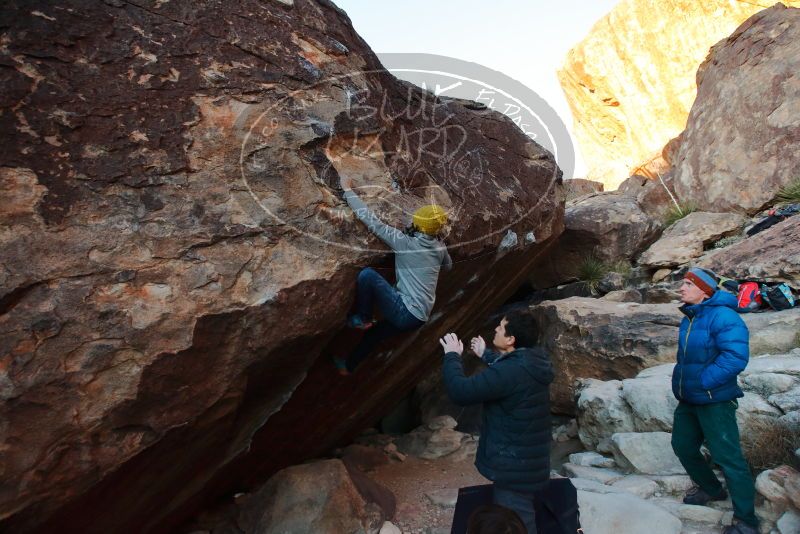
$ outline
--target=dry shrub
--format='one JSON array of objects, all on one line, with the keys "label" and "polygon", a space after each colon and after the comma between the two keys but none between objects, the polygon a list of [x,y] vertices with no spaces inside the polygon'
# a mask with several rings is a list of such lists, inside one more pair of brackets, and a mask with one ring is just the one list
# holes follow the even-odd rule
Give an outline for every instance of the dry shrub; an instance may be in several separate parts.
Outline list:
[{"label": "dry shrub", "polygon": [[800,176],[788,184],[780,189],[776,197],[779,202],[785,202],[789,203],[800,202]]},{"label": "dry shrub", "polygon": [[800,425],[794,425],[783,422],[773,417],[751,417],[741,430],[741,440],[743,453],[754,472],[758,472],[776,467],[780,465],[789,465],[800,467],[794,451],[800,447]]},{"label": "dry shrub", "polygon": [[692,202],[688,202],[684,203],[677,203],[670,208],[664,216],[663,221],[664,228],[668,228],[673,224],[687,215],[698,210],[698,206]]}]

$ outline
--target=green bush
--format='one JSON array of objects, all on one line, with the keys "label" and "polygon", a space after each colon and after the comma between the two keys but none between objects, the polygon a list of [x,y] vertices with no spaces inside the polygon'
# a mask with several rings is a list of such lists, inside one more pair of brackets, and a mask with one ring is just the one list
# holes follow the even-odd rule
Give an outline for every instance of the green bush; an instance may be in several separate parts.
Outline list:
[{"label": "green bush", "polygon": [[577,276],[587,287],[591,292],[595,291],[599,283],[608,271],[606,263],[592,254],[583,258],[578,265],[577,270]]},{"label": "green bush", "polygon": [[672,206],[665,216],[663,222],[665,227],[669,227],[676,222],[690,213],[697,211],[697,205],[691,202],[687,202]]},{"label": "green bush", "polygon": [[794,181],[780,189],[776,197],[779,202],[794,203],[800,202],[800,178],[794,179]]},{"label": "green bush", "polygon": [[614,262],[607,262],[600,259],[593,255],[588,255],[581,259],[577,267],[577,276],[593,294],[596,290],[599,283],[608,273],[613,272],[620,273],[625,279],[629,278],[632,268],[630,263],[625,260],[621,260]]}]

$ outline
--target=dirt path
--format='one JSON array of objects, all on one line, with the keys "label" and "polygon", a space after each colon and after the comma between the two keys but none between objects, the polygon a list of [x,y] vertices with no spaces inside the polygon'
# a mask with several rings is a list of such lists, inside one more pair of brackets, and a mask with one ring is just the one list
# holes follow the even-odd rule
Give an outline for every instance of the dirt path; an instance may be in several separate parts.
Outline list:
[{"label": "dirt path", "polygon": [[[392,523],[401,529],[404,534],[449,534],[451,525],[458,488],[489,483],[474,467],[474,456],[457,454],[429,461],[410,456],[403,462],[393,460],[389,463],[378,467],[369,473],[370,478],[384,485],[394,492],[397,502],[397,511]],[[558,470],[568,454],[582,449],[578,441],[554,444],[551,459],[551,468]],[[428,495],[433,495],[442,501],[451,500],[449,505],[435,504]]]},{"label": "dirt path", "polygon": [[394,492],[397,502],[397,512],[392,522],[406,534],[429,534],[449,533],[454,508],[433,503],[428,494],[445,496],[450,493],[454,502],[459,487],[490,483],[479,474],[473,464],[474,458],[453,459],[443,458],[435,460],[425,460],[409,456],[404,463],[396,461],[379,467],[369,474],[372,479],[384,485]]}]

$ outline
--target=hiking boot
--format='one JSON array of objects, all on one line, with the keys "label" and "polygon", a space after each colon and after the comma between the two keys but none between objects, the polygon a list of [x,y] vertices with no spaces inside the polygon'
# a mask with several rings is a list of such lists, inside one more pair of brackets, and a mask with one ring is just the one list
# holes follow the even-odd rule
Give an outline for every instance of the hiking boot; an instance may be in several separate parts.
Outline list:
[{"label": "hiking boot", "polygon": [[365,321],[361,316],[357,314],[349,315],[347,322],[347,327],[360,330],[366,330],[372,327],[374,323],[371,321]]},{"label": "hiking boot", "polygon": [[683,503],[693,505],[704,505],[712,501],[718,501],[725,500],[728,495],[727,493],[723,488],[717,496],[711,496],[697,486],[693,486],[687,493],[683,499]]},{"label": "hiking boot", "polygon": [[336,368],[339,375],[342,376],[348,376],[351,374],[347,368],[346,360],[334,356],[332,359],[333,363]]},{"label": "hiking boot", "polygon": [[741,521],[737,521],[736,523],[729,526],[725,527],[722,534],[759,534],[759,529]]}]

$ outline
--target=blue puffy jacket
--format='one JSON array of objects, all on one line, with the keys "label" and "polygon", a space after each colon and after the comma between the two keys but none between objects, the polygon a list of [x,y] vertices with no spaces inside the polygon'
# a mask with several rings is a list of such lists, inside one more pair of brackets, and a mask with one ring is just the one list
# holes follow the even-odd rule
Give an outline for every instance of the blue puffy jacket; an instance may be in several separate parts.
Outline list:
[{"label": "blue puffy jacket", "polygon": [[554,375],[549,356],[541,349],[521,348],[503,355],[487,355],[484,360],[491,362],[490,367],[470,377],[465,376],[460,355],[451,352],[445,355],[443,365],[444,382],[449,395],[454,402],[460,405],[483,403],[481,432],[475,464],[481,474],[501,487],[522,492],[533,493],[543,488],[548,483],[550,472],[549,456],[552,429],[549,400],[549,384],[553,381]]},{"label": "blue puffy jacket", "polygon": [[719,290],[713,296],[698,304],[680,306],[681,311],[686,315],[680,324],[677,361],[672,378],[673,393],[678,400],[693,404],[706,404],[731,400],[744,396],[737,383],[737,375],[746,368],[749,358],[749,330],[736,311],[737,301],[735,295]]}]

